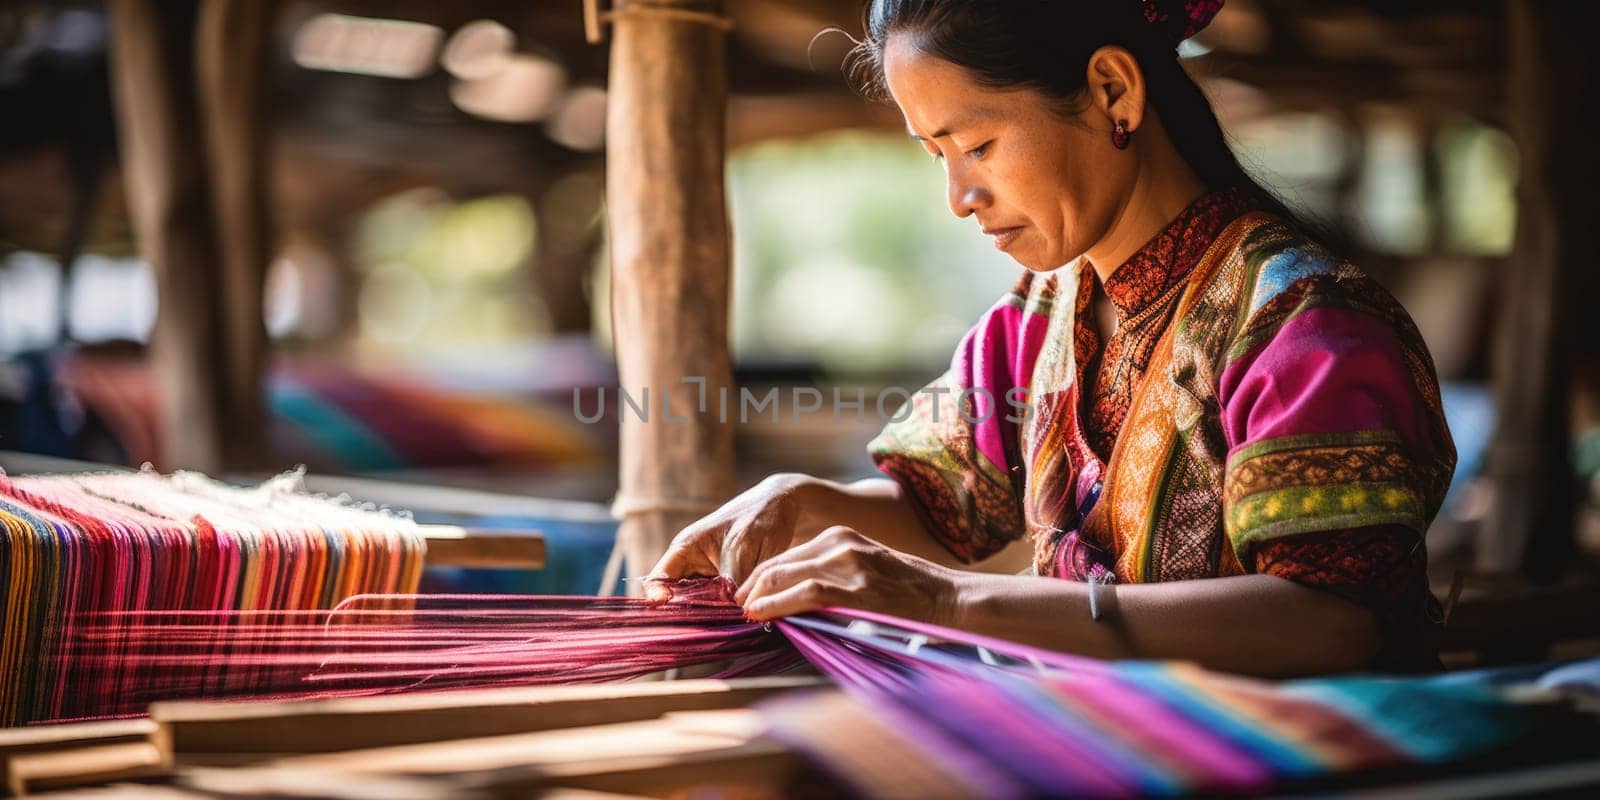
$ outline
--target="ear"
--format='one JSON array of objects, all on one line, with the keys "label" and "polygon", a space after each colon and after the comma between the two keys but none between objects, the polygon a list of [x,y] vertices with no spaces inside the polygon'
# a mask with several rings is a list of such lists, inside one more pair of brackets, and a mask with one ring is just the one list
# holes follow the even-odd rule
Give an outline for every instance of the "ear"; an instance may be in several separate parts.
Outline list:
[{"label": "ear", "polygon": [[1141,126],[1146,104],[1146,86],[1140,66],[1131,52],[1120,46],[1108,45],[1098,49],[1090,56],[1087,66],[1087,85],[1091,101],[1091,110],[1104,115],[1108,130],[1117,120],[1126,120],[1129,131],[1136,131]]}]

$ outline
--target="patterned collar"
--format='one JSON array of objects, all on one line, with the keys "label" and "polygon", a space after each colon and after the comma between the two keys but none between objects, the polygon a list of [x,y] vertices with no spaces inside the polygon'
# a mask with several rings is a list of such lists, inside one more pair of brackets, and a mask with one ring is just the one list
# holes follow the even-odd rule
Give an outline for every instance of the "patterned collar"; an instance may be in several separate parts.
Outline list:
[{"label": "patterned collar", "polygon": [[1227,224],[1258,205],[1247,190],[1236,187],[1204,193],[1166,227],[1113,272],[1103,285],[1105,293],[1123,320],[1137,316],[1183,281]]}]

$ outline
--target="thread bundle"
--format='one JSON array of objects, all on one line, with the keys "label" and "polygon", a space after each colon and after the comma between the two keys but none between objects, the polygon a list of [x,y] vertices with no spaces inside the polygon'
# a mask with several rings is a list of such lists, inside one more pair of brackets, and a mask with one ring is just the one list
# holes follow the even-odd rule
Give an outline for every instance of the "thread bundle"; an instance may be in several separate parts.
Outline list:
[{"label": "thread bundle", "polygon": [[[295,474],[249,489],[228,486],[194,474],[161,475],[142,472],[64,476],[10,477],[0,473],[0,725],[101,715],[100,706],[127,688],[153,680],[138,664],[92,670],[72,657],[89,630],[166,612],[237,611],[257,621],[275,622],[274,613],[328,609],[356,593],[414,593],[420,578],[426,543],[410,519],[307,495]],[[108,664],[117,664],[121,654],[113,646],[98,655]]]},{"label": "thread bundle", "polygon": [[917,795],[1004,797],[1071,796],[1120,797],[1261,793],[1331,783],[1380,770],[1412,770],[1467,760],[1520,745],[1595,739],[1600,725],[1571,713],[1568,702],[1547,694],[1525,703],[1513,692],[1455,675],[1430,678],[1335,677],[1273,683],[1214,673],[1183,663],[1093,661],[882,615],[835,609],[829,613],[787,618],[777,626],[810,660],[849,689],[847,698],[781,697],[763,706],[777,736],[826,767],[866,796]]},{"label": "thread bundle", "polygon": [[330,611],[269,612],[117,612],[86,617],[67,646],[65,657],[85,679],[119,687],[98,704],[95,717],[137,716],[152,702],[165,699],[312,699],[437,690],[619,681],[672,668],[729,661],[721,675],[770,674],[801,662],[781,637],[762,624],[749,622],[718,583],[694,581],[678,585],[678,595],[666,602],[621,598],[466,595],[356,595]]}]

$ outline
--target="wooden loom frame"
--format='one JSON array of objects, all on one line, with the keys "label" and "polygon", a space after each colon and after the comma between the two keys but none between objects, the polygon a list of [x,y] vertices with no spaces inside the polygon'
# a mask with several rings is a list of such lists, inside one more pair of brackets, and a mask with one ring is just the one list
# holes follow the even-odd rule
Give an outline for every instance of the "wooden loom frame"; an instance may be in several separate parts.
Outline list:
[{"label": "wooden loom frame", "polygon": [[549,787],[652,793],[704,783],[710,774],[720,783],[769,786],[798,776],[802,764],[788,749],[763,735],[756,714],[743,706],[780,691],[825,685],[819,678],[796,677],[729,680],[640,681],[626,684],[473,690],[332,700],[154,703],[149,719],[60,724],[0,731],[0,790],[14,795],[119,781],[160,779],[209,791],[250,793],[316,776],[331,786],[376,781],[419,781],[446,796],[516,794]]}]

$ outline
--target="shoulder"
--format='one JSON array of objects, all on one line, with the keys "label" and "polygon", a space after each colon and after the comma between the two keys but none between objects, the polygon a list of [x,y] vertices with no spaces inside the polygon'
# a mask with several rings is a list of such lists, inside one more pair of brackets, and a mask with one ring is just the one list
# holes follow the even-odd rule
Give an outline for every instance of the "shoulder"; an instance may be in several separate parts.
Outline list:
[{"label": "shoulder", "polygon": [[1367,291],[1371,282],[1362,270],[1341,258],[1279,218],[1263,216],[1241,239],[1235,279],[1242,284],[1240,296],[1243,314],[1251,316],[1289,296],[1303,296],[1308,293]]},{"label": "shoulder", "polygon": [[1234,347],[1256,343],[1301,315],[1324,310],[1373,318],[1406,340],[1420,340],[1411,319],[1394,297],[1360,268],[1276,218],[1266,218],[1241,239],[1234,275],[1239,327]]}]

